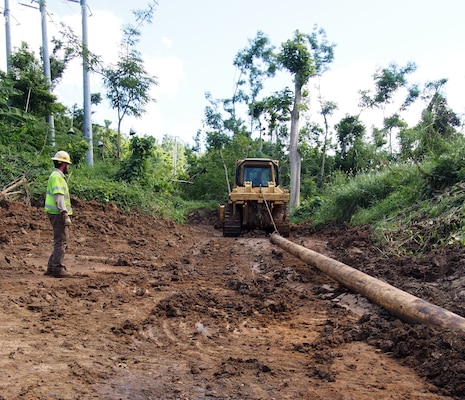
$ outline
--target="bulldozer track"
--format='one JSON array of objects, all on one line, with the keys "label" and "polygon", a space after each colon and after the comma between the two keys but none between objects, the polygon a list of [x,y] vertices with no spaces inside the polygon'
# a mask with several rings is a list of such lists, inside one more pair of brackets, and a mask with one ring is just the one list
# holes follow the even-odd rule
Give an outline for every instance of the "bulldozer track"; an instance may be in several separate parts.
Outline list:
[{"label": "bulldozer track", "polygon": [[[236,237],[240,235],[241,231],[241,218],[236,214],[235,216],[234,212],[233,205],[229,204],[225,206],[225,216],[223,228],[223,236],[228,237]],[[236,213],[238,212],[236,209]]]}]

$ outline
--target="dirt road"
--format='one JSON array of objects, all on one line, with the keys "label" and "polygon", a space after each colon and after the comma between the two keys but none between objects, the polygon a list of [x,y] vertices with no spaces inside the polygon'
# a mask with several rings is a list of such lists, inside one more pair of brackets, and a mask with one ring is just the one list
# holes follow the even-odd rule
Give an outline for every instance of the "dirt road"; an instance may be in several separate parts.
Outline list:
[{"label": "dirt road", "polygon": [[[465,398],[465,341],[462,335],[417,325],[412,326],[400,321],[273,245],[265,235],[258,233],[235,239],[224,238],[203,215],[192,214],[190,226],[183,226],[137,214],[125,215],[114,206],[74,201],[72,236],[66,264],[75,277],[66,279],[49,278],[43,275],[51,248],[52,233],[42,209],[4,201],[0,203],[0,355],[0,399],[345,399],[440,399]],[[314,232],[294,226],[290,239],[366,272],[458,314],[465,315],[464,254],[460,248],[416,260],[388,257],[371,243],[365,231],[345,227]]]}]

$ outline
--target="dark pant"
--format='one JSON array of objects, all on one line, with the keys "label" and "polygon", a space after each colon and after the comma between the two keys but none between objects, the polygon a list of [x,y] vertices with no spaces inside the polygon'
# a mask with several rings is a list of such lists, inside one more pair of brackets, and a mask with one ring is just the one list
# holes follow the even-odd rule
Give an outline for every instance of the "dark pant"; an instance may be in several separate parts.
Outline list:
[{"label": "dark pant", "polygon": [[48,269],[52,269],[62,267],[63,263],[69,235],[69,227],[64,225],[64,217],[60,214],[57,215],[53,214],[49,214],[49,218],[53,229],[53,236],[54,240],[53,251],[49,259],[48,264]]}]

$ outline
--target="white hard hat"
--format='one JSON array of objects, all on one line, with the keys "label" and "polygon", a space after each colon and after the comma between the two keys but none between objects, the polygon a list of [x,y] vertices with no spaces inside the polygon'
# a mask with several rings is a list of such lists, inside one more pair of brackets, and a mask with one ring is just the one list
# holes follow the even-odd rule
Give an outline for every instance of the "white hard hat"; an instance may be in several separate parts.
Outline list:
[{"label": "white hard hat", "polygon": [[52,159],[52,160],[60,162],[63,162],[68,164],[72,164],[71,161],[69,154],[65,151],[63,151],[61,150],[56,153]]}]

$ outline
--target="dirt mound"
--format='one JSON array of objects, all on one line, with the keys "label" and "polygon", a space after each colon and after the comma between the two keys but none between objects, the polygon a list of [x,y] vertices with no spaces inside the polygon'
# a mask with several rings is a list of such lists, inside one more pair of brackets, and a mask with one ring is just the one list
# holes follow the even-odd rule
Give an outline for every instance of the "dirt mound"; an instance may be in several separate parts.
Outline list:
[{"label": "dirt mound", "polygon": [[[127,215],[112,204],[88,203],[73,199],[74,217],[66,264],[75,277],[68,279],[54,279],[43,275],[52,244],[52,231],[42,209],[4,201],[0,202],[0,298],[3,306],[0,329],[1,372],[0,399],[64,399],[87,398],[116,399],[366,399],[381,398],[426,399],[465,398],[465,335],[402,322],[326,276],[272,245],[263,232],[250,232],[239,238],[223,238],[220,231],[214,229],[216,214],[205,211],[194,211],[187,216],[189,226],[156,219],[135,211]],[[412,259],[389,256],[372,242],[368,228],[326,227],[317,231],[300,224],[292,227],[290,239],[345,263],[458,314],[464,315],[464,251],[457,247],[444,248],[440,253]]]}]

